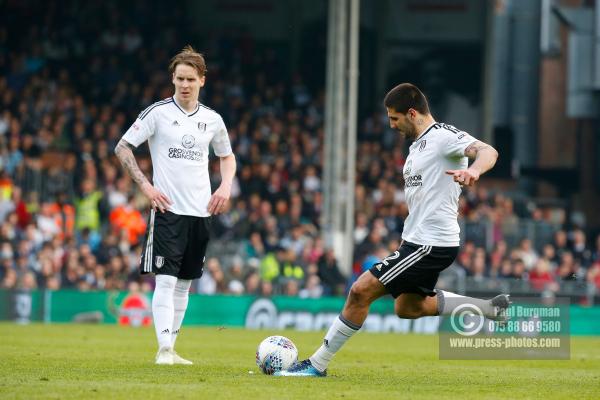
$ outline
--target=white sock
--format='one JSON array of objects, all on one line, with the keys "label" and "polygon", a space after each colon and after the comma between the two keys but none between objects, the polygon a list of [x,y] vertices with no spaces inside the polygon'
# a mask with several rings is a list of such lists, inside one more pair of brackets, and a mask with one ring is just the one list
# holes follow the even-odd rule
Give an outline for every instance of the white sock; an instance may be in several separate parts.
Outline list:
[{"label": "white sock", "polygon": [[181,327],[188,304],[189,296],[189,290],[191,286],[192,281],[190,280],[177,279],[177,281],[174,290],[173,303],[174,301],[174,316],[171,334],[172,347],[175,348],[175,343]]},{"label": "white sock", "polygon": [[454,293],[441,290],[437,290],[437,300],[438,302],[437,307],[439,315],[451,315],[452,313],[457,307],[462,306],[466,309],[469,305],[473,305],[480,309],[485,316],[495,316],[495,311],[490,300],[476,298],[459,295]]},{"label": "white sock", "polygon": [[348,339],[358,331],[361,327],[347,320],[340,314],[334,321],[325,336],[323,343],[320,347],[310,358],[312,365],[321,372],[325,371],[332,358]]},{"label": "white sock", "polygon": [[171,348],[171,331],[173,326],[174,314],[174,305],[173,296],[177,280],[176,276],[162,275],[156,275],[156,285],[152,300],[152,311],[156,335],[158,341],[159,349],[166,348]]}]

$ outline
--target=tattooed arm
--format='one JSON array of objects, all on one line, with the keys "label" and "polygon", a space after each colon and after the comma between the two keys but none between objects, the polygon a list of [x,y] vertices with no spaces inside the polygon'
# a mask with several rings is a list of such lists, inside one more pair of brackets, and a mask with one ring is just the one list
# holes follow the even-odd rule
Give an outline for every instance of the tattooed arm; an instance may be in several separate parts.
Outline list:
[{"label": "tattooed arm", "polygon": [[463,185],[469,186],[475,183],[481,175],[491,169],[495,164],[498,157],[498,153],[492,146],[480,141],[475,141],[466,148],[464,154],[470,159],[474,159],[474,162],[466,170],[449,170],[445,172],[449,175],[453,175],[455,183],[456,182]]},{"label": "tattooed arm", "polygon": [[139,167],[133,153],[133,146],[122,138],[115,147],[115,153],[124,168],[135,182],[138,184],[143,193],[147,196],[151,203],[153,209],[160,209],[161,213],[168,209],[168,206],[172,203],[168,197],[156,189],[149,181]]},{"label": "tattooed arm", "polygon": [[481,175],[494,167],[498,157],[498,153],[492,146],[480,141],[476,141],[469,145],[465,150],[465,156],[474,161],[469,168],[477,170]]},{"label": "tattooed arm", "polygon": [[133,146],[123,139],[121,139],[118,143],[115,148],[115,153],[124,168],[135,182],[140,186],[140,188],[144,186],[144,184],[149,184],[149,182],[139,167],[136,161],[135,157],[133,153]]}]

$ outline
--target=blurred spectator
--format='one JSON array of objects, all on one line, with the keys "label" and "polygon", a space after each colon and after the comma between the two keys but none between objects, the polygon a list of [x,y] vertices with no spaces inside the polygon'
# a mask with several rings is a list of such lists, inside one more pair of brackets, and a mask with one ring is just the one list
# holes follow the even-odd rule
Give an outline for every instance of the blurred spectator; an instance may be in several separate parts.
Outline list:
[{"label": "blurred spectator", "polygon": [[246,293],[252,295],[258,295],[260,290],[261,282],[259,274],[254,270],[250,270],[244,280],[244,284]]},{"label": "blurred spectator", "polygon": [[320,278],[316,275],[309,275],[306,281],[304,288],[300,290],[298,294],[300,298],[320,298],[323,294],[323,288],[320,282]]},{"label": "blurred spectator", "polygon": [[361,243],[366,238],[369,233],[368,218],[366,214],[359,211],[356,215],[356,219],[355,224],[354,233],[353,237],[356,244]]},{"label": "blurred spectator", "polygon": [[486,276],[486,265],[485,252],[477,253],[473,259],[473,261],[471,273],[472,277],[477,281],[482,281]]},{"label": "blurred spectator", "polygon": [[323,287],[324,295],[342,295],[345,289],[346,279],[339,270],[333,249],[327,249],[321,258],[318,263],[318,275],[321,280]]},{"label": "blurred spectator", "polygon": [[535,267],[530,271],[529,275],[529,279],[532,285],[536,290],[541,291],[547,288],[555,283],[554,275],[551,270],[550,263],[549,261],[541,257],[536,263]]},{"label": "blurred spectator", "polygon": [[294,280],[287,280],[284,286],[284,290],[283,294],[286,296],[290,296],[297,297],[299,294],[299,285],[298,281]]},{"label": "blurred spectator", "polygon": [[557,268],[557,275],[559,279],[564,280],[574,280],[577,278],[576,275],[577,267],[574,259],[572,253],[568,251],[564,251],[561,256],[559,264]]},{"label": "blurred spectator", "polygon": [[37,288],[37,284],[34,272],[28,271],[18,280],[16,288],[22,290],[27,290],[27,291],[36,289]]},{"label": "blurred spectator", "polygon": [[554,240],[553,244],[555,249],[555,259],[553,260],[556,264],[560,263],[563,253],[568,252],[569,250],[567,242],[567,234],[564,230],[559,230],[554,233]]},{"label": "blurred spectator", "polygon": [[587,281],[595,286],[596,290],[600,290],[600,262],[595,262],[589,269],[587,275]]},{"label": "blurred spectator", "polygon": [[[280,262],[277,256],[272,251],[263,258],[260,264],[260,279],[266,282],[270,282],[276,279],[280,274]],[[282,254],[284,250],[279,248],[278,254]]]},{"label": "blurred spectator", "polygon": [[491,270],[497,270],[499,269],[503,259],[507,256],[507,244],[503,239],[495,243],[494,249],[491,253],[489,257],[490,267]]},{"label": "blurred spectator", "polygon": [[555,249],[553,245],[549,243],[548,243],[543,246],[543,248],[541,258],[547,261],[551,270],[555,269],[557,265],[555,261],[556,259],[556,253]]},{"label": "blurred spectator", "polygon": [[86,178],[81,185],[81,196],[76,201],[76,226],[78,230],[87,229],[92,232],[98,232],[101,226],[100,213],[100,202],[103,195],[96,187],[96,183],[90,178]]},{"label": "blurred spectator", "polygon": [[1,287],[5,289],[12,289],[16,288],[18,279],[17,274],[15,270],[11,268],[7,270],[2,280],[2,282],[0,286]]},{"label": "blurred spectator", "polygon": [[521,280],[525,280],[529,277],[528,276],[527,270],[525,264],[522,259],[518,259],[514,261],[512,268],[512,277],[515,279]]},{"label": "blurred spectator", "polygon": [[244,293],[244,268],[242,259],[238,256],[234,256],[231,262],[230,266],[225,272],[225,280],[227,287],[227,292],[229,293],[238,295]]},{"label": "blurred spectator", "polygon": [[295,251],[291,249],[281,252],[282,259],[280,265],[280,278],[284,284],[291,280],[299,281],[300,282],[304,280],[305,273],[303,267],[298,263]]},{"label": "blurred spectator", "polygon": [[519,257],[523,262],[525,266],[526,270],[531,270],[534,266],[538,259],[539,258],[537,252],[533,249],[532,244],[530,239],[525,238],[520,241],[518,251],[519,249]]},{"label": "blurred spectator", "polygon": [[272,282],[268,281],[261,281],[259,293],[260,296],[265,297],[269,297],[273,295],[274,291]]},{"label": "blurred spectator", "polygon": [[244,292],[244,286],[242,282],[238,280],[231,280],[227,285],[227,293],[233,295],[242,295]]},{"label": "blurred spectator", "polygon": [[224,275],[219,260],[216,258],[209,258],[206,263],[202,278],[197,281],[196,293],[210,295],[225,292],[225,284]]},{"label": "blurred spectator", "polygon": [[140,239],[144,234],[146,230],[146,223],[143,218],[141,213],[135,206],[135,200],[134,196],[130,195],[126,204],[118,206],[111,211],[109,216],[109,220],[115,232],[125,231],[130,245],[133,246],[137,245],[140,241]]},{"label": "blurred spectator", "polygon": [[587,246],[585,233],[580,229],[576,229],[573,233],[573,238],[572,251],[574,259],[581,265],[584,267],[588,267],[592,261],[592,252]]}]

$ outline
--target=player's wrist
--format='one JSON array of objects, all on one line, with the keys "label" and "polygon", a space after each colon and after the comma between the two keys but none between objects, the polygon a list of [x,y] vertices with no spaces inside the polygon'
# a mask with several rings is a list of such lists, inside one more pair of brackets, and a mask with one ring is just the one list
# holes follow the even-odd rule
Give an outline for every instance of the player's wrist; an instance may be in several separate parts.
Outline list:
[{"label": "player's wrist", "polygon": [[479,178],[479,176],[483,173],[476,167],[469,167],[468,169],[474,177]]},{"label": "player's wrist", "polygon": [[148,193],[153,187],[151,183],[150,182],[146,180],[147,181],[141,182],[140,186],[141,190],[145,193]]},{"label": "player's wrist", "polygon": [[233,181],[234,180],[224,180],[221,182],[221,186],[225,187],[230,189],[232,187]]}]

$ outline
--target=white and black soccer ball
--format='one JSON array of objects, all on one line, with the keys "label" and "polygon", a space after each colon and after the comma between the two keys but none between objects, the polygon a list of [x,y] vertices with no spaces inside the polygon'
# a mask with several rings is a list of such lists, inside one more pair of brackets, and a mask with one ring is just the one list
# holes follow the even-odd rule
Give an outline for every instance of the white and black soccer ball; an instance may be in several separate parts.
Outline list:
[{"label": "white and black soccer ball", "polygon": [[256,363],[260,370],[267,375],[271,375],[277,371],[288,369],[293,364],[297,361],[298,355],[298,351],[294,343],[288,338],[281,336],[269,336],[260,343],[256,352]]}]

